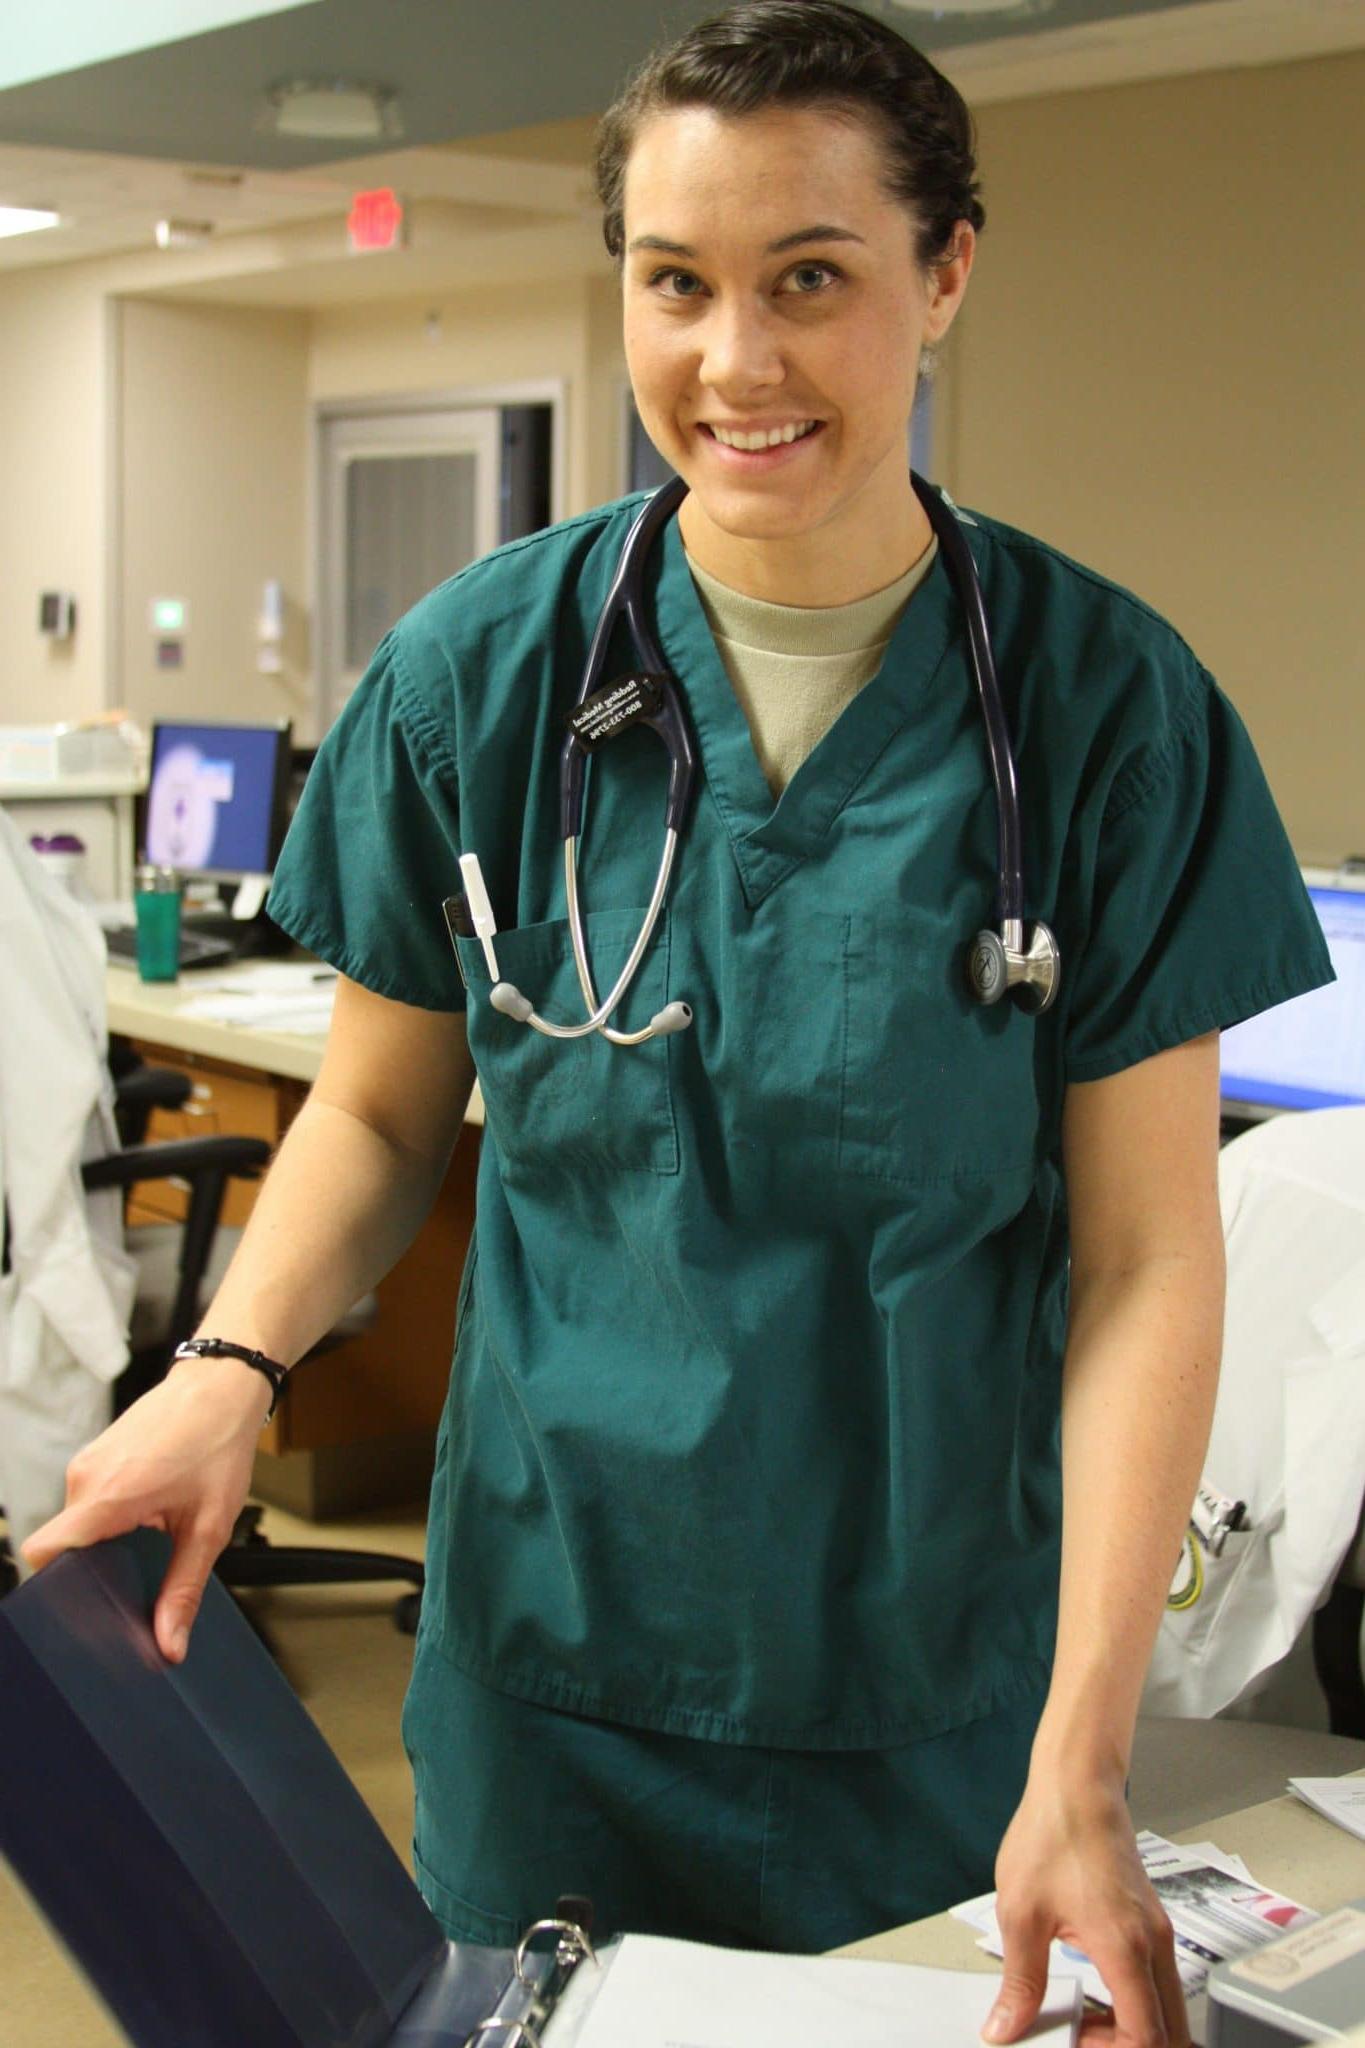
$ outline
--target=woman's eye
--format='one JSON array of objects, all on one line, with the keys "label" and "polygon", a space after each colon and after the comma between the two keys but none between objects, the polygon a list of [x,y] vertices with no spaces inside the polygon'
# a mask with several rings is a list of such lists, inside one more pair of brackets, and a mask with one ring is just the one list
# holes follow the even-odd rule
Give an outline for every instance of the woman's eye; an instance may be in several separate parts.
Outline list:
[{"label": "woman's eye", "polygon": [[809,296],[816,295],[838,279],[839,274],[831,265],[821,262],[808,262],[794,266],[783,281],[783,288],[796,295]]},{"label": "woman's eye", "polygon": [[658,271],[649,280],[651,288],[661,291],[665,297],[690,298],[698,295],[702,288],[700,279],[693,273],[675,269]]}]

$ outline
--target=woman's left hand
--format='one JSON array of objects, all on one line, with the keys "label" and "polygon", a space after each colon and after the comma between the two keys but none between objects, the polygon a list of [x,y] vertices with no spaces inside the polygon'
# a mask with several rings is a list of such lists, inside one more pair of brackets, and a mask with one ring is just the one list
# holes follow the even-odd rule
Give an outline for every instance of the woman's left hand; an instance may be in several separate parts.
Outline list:
[{"label": "woman's left hand", "polygon": [[1049,1968],[1049,1943],[1059,1938],[1083,1950],[1094,1962],[1114,1998],[1112,2016],[1085,2020],[1080,2042],[1102,2048],[1190,2048],[1190,2036],[1170,1923],[1141,1865],[1121,1783],[1090,1777],[1070,1783],[1055,1777],[1031,1778],[996,1859],[997,1909],[1004,1951],[1003,1981],[982,2038],[988,2042],[1011,2043],[1027,2032],[1042,2005]]}]

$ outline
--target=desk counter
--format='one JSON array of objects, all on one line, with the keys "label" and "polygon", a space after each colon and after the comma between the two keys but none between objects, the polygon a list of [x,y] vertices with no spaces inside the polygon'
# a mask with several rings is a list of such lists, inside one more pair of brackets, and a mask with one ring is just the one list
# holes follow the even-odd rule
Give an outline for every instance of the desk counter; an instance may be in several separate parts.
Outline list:
[{"label": "desk counter", "polygon": [[[1365,1894],[1365,1844],[1320,1816],[1295,1797],[1287,1795],[1229,1813],[1177,1832],[1177,1842],[1210,1841],[1226,1853],[1241,1856],[1257,1881],[1323,1914]],[[838,1952],[852,1956],[976,1971],[998,1971],[1000,1964],[977,1948],[975,1931],[945,1913],[869,1938]]]},{"label": "desk counter", "polygon": [[[185,1015],[185,1006],[198,996],[245,982],[250,963],[196,971],[168,984],[143,984],[132,965],[110,964],[105,978],[109,1030],[145,1042],[310,1084],[319,1072],[326,1034],[285,1032]],[[465,1119],[480,1126],[483,1122],[482,1101],[476,1084]]]}]

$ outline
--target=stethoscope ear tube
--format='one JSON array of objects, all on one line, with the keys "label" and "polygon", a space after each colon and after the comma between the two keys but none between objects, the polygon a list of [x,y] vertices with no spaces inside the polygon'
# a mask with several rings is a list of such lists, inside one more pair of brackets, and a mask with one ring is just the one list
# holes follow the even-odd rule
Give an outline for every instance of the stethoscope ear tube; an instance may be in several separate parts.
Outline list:
[{"label": "stethoscope ear tube", "polygon": [[1038,1015],[1052,1006],[1060,979],[1060,952],[1050,927],[1039,921],[1025,935],[1022,836],[1017,773],[993,658],[983,597],[971,552],[957,516],[937,492],[912,470],[911,482],[937,536],[962,605],[996,793],[998,828],[997,930],[978,933],[968,952],[968,979],[974,997],[987,1006],[1009,994],[1020,1007]]},{"label": "stethoscope ear tube", "polygon": [[[576,702],[579,707],[603,683],[612,634],[623,613],[643,670],[667,681],[672,715],[663,721],[650,720],[669,750],[672,764],[667,802],[666,828],[679,830],[687,810],[696,767],[690,736],[677,702],[676,690],[643,603],[644,564],[657,537],[688,493],[684,480],[675,477],[652,494],[635,516],[594,631]],[[577,839],[581,834],[587,749],[571,729],[561,751],[560,833],[563,840]]]},{"label": "stethoscope ear tube", "polygon": [[962,606],[970,644],[973,670],[986,729],[990,764],[996,792],[998,825],[998,891],[997,914],[1001,926],[1023,918],[1022,852],[1017,776],[990,643],[989,630],[975,565],[958,519],[929,484],[912,470],[911,482],[937,536]]}]

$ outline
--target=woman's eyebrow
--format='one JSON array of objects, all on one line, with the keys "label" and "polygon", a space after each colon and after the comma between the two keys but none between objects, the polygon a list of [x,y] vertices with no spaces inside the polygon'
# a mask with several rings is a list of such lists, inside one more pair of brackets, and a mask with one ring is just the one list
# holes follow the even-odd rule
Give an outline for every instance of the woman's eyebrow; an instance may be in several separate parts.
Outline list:
[{"label": "woman's eyebrow", "polygon": [[[864,243],[865,238],[848,229],[832,224],[815,224],[795,231],[769,244],[765,254],[775,255],[812,242],[851,242]],[[692,246],[672,241],[656,235],[643,235],[632,239],[628,253],[644,250],[695,259],[697,252]]]}]

